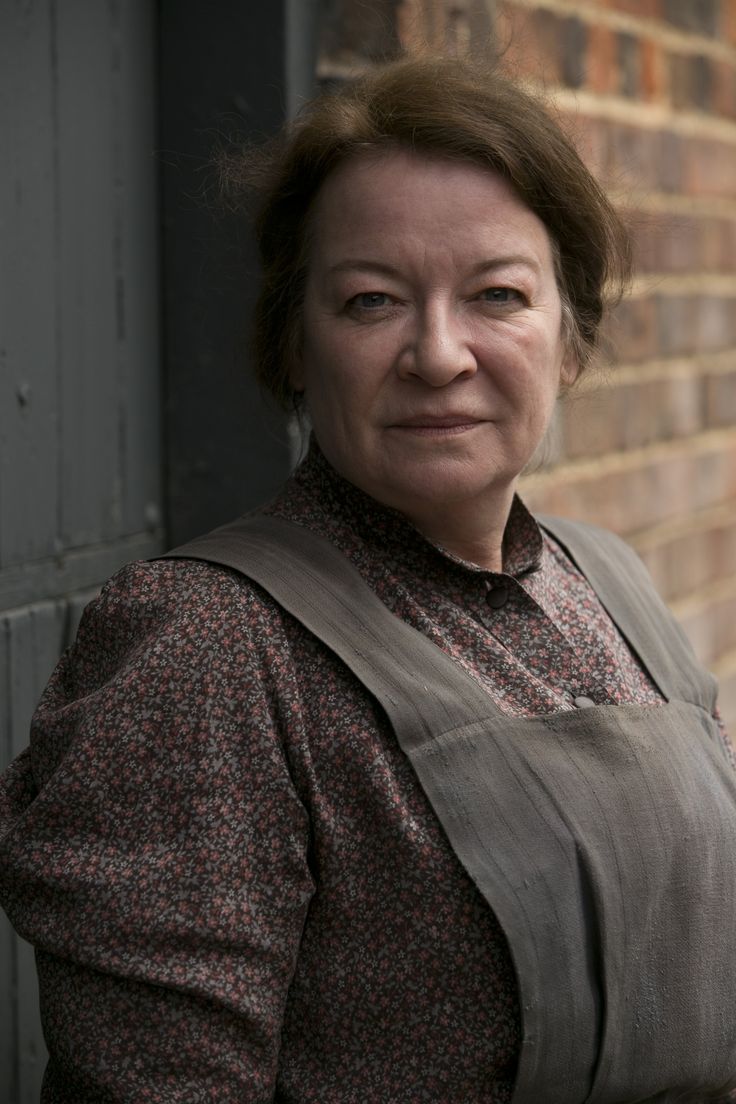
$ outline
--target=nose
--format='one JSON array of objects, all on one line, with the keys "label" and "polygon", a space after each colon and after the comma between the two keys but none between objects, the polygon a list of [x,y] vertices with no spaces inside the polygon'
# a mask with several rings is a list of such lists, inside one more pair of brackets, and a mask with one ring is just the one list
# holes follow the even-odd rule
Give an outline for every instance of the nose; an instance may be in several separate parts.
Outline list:
[{"label": "nose", "polygon": [[433,387],[442,387],[458,378],[472,376],[477,370],[477,364],[463,320],[447,305],[435,305],[419,313],[398,358],[398,373],[403,378],[417,378]]}]

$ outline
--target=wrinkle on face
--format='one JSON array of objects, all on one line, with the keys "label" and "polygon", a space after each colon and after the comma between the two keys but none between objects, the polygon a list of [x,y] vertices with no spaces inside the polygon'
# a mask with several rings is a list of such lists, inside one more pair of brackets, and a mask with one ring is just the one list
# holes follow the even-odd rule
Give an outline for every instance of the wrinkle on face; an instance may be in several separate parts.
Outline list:
[{"label": "wrinkle on face", "polygon": [[[441,514],[446,532],[495,533],[504,523],[517,480],[545,433],[569,359],[561,331],[562,310],[551,241],[544,225],[499,175],[476,166],[399,151],[379,157],[354,158],[329,176],[315,202],[304,305],[302,357],[292,376],[293,386],[303,389],[316,436],[326,457],[341,474],[380,501],[406,514],[427,535]],[[407,425],[405,421],[444,416],[468,417],[466,428]]]}]

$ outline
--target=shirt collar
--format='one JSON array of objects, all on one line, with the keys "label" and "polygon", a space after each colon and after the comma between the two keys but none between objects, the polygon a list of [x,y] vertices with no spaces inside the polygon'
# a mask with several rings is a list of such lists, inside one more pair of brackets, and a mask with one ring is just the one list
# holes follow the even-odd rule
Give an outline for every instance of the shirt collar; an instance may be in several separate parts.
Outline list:
[{"label": "shirt collar", "polygon": [[[269,511],[285,516],[320,532],[345,552],[358,541],[391,554],[414,558],[440,557],[447,567],[451,563],[465,572],[488,575],[492,573],[457,556],[423,536],[403,514],[380,503],[336,472],[327,460],[312,435],[306,455]],[[503,573],[516,577],[537,570],[541,566],[544,542],[539,526],[519,497],[515,494],[503,538]]]}]

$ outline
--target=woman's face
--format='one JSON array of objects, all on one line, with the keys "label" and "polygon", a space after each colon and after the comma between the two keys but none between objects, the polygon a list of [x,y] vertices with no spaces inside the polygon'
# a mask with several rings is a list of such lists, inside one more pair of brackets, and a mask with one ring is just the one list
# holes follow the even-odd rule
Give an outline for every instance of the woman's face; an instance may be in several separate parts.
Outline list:
[{"label": "woman's face", "polygon": [[561,302],[555,278],[551,244],[544,225],[498,174],[467,164],[399,151],[352,159],[329,176],[317,197],[312,217],[300,358],[290,376],[296,390],[303,390],[317,440],[334,469],[379,501],[406,514],[419,526],[439,510],[452,517],[508,508],[516,480],[545,433],[562,379],[573,375],[561,337]]}]

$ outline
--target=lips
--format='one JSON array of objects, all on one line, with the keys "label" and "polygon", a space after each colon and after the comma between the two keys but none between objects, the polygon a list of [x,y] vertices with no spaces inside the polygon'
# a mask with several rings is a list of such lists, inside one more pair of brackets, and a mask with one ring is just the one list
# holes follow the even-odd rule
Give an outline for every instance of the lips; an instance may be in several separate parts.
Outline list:
[{"label": "lips", "polygon": [[393,423],[394,427],[403,428],[454,428],[476,424],[486,420],[475,415],[466,413],[454,413],[441,415],[429,414],[417,414],[398,419]]}]

